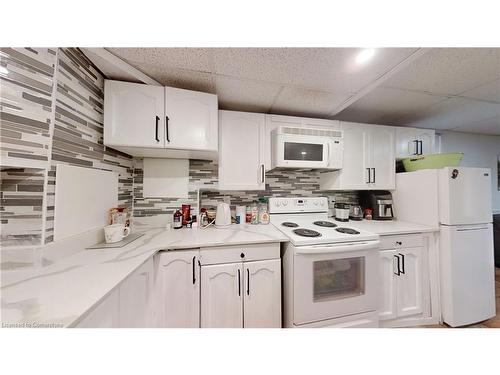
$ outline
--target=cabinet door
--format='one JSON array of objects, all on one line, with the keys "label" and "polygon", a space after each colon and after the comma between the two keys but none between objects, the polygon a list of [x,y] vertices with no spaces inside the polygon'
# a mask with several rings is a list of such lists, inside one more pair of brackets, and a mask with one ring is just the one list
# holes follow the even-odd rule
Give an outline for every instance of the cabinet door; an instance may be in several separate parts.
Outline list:
[{"label": "cabinet door", "polygon": [[396,130],[396,158],[405,158],[417,154],[417,140],[415,132],[415,128],[398,127]]},{"label": "cabinet door", "polygon": [[131,328],[144,328],[152,326],[152,305],[153,282],[154,272],[153,259],[151,258],[119,285],[120,306],[120,327]]},{"label": "cabinet door", "polygon": [[219,134],[219,190],[265,190],[265,183],[264,147],[265,119],[265,114],[225,111],[220,111]]},{"label": "cabinet door", "polygon": [[164,108],[164,87],[134,83],[106,80],[105,85],[104,116],[104,144],[108,145],[155,148],[164,148],[165,115]]},{"label": "cabinet door", "polygon": [[120,326],[119,317],[119,290],[116,288],[102,301],[79,322],[76,326],[76,328],[116,328]]},{"label": "cabinet door", "polygon": [[386,250],[384,251],[380,251],[379,255],[380,271],[380,281],[379,314],[380,320],[394,319],[397,314],[396,292],[397,272],[397,265],[396,250]]},{"label": "cabinet door", "polygon": [[370,162],[370,152],[369,132],[364,124],[342,122],[341,127],[343,131],[344,152],[343,163],[343,167],[341,171],[340,184],[340,189],[367,189],[370,185],[368,182],[368,168],[371,167]]},{"label": "cabinet door", "polygon": [[217,150],[218,146],[218,105],[217,96],[212,94],[168,87],[165,87],[165,109],[168,119],[166,128],[165,143],[165,148],[173,148],[193,150]]},{"label": "cabinet door", "polygon": [[244,281],[244,328],[281,328],[281,264],[280,259],[269,260],[250,262],[246,262],[243,267]]},{"label": "cabinet door", "polygon": [[203,266],[201,268],[201,328],[243,328],[243,280],[242,263],[231,263],[229,264],[223,264]]},{"label": "cabinet door", "polygon": [[420,141],[421,143],[421,147],[420,153],[424,155],[431,154],[435,153],[435,132],[434,130],[424,129],[415,129],[416,139]]},{"label": "cabinet door", "polygon": [[155,322],[156,326],[160,327],[177,328],[199,328],[200,296],[200,281],[198,260],[199,250],[189,250],[187,251],[175,251],[161,252],[157,257],[157,269],[155,283],[155,309],[156,313]]},{"label": "cabinet door", "polygon": [[414,248],[408,248],[397,251],[401,258],[401,264],[402,272],[398,279],[397,303],[398,317],[400,317],[422,313],[423,300],[422,295],[422,277],[423,271],[422,252],[423,248],[419,247]]},{"label": "cabinet door", "polygon": [[371,166],[372,170],[371,178],[372,182],[370,185],[375,189],[391,190],[395,189],[395,153],[394,155],[395,133],[394,128],[386,126],[373,126],[370,131]]}]

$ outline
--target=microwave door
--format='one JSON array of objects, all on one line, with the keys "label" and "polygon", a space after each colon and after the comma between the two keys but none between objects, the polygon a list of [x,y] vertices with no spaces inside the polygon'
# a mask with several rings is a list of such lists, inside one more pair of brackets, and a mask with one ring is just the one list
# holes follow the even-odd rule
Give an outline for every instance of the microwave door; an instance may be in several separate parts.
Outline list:
[{"label": "microwave door", "polygon": [[283,140],[282,159],[284,166],[295,167],[324,168],[328,166],[328,155],[329,149],[328,144],[321,142],[316,143],[312,142],[305,142],[295,140]]}]

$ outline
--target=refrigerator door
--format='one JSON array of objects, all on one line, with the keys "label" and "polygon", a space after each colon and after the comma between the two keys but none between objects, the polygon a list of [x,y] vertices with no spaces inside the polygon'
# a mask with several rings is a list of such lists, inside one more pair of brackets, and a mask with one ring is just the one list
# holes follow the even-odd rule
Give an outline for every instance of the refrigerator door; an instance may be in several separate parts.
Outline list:
[{"label": "refrigerator door", "polygon": [[450,225],[479,224],[492,222],[492,215],[491,170],[484,168],[471,168],[450,167],[439,170],[439,206],[440,220],[441,224]]},{"label": "refrigerator door", "polygon": [[495,291],[492,224],[483,224],[481,225],[453,226],[442,226],[440,240],[441,293],[443,320],[452,327],[472,324],[494,317],[496,312],[495,303]]}]

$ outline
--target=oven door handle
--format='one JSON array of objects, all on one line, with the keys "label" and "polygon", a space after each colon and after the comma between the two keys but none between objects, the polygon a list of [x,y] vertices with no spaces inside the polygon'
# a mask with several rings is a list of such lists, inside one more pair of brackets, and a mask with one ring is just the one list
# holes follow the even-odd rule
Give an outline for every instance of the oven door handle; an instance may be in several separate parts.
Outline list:
[{"label": "oven door handle", "polygon": [[376,241],[362,242],[355,242],[344,244],[337,245],[319,246],[308,246],[296,248],[295,255],[312,255],[334,253],[356,251],[371,249],[375,249],[379,247],[380,241]]}]

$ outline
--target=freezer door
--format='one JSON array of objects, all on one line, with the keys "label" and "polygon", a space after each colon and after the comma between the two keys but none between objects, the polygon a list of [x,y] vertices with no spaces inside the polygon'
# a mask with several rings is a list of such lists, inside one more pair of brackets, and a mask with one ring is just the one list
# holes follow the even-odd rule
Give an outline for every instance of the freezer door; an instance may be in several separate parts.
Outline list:
[{"label": "freezer door", "polygon": [[450,225],[479,224],[492,222],[492,200],[491,170],[484,168],[456,168],[450,167],[439,170],[439,204],[440,220],[441,224]]},{"label": "freezer door", "polygon": [[441,293],[443,320],[452,327],[473,324],[495,316],[495,288],[493,250],[493,237],[492,224],[481,225],[441,227],[440,243]]}]

